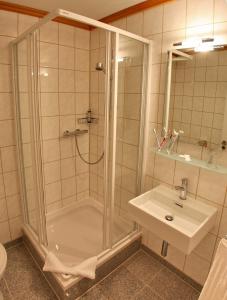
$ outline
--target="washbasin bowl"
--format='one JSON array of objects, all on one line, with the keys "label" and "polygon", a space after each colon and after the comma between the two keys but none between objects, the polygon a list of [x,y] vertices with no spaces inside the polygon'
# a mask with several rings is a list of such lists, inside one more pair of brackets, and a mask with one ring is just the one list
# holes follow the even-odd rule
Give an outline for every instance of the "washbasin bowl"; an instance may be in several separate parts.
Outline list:
[{"label": "washbasin bowl", "polygon": [[198,200],[196,200],[188,196],[186,200],[179,200],[179,192],[169,188],[163,185],[159,185],[153,189],[129,201],[129,211],[135,221],[155,234],[160,238],[166,241],[186,254],[190,254],[193,250],[213,227],[216,219],[217,209]]}]

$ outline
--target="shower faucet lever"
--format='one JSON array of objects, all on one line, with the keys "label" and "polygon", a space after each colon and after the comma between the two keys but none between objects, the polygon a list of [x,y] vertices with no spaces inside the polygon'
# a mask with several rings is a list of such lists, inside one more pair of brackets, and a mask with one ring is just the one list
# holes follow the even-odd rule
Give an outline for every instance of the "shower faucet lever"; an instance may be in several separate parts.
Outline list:
[{"label": "shower faucet lever", "polygon": [[76,136],[82,135],[89,132],[88,131],[87,129],[82,130],[80,129],[75,129],[77,130],[71,131],[67,130],[63,132],[63,137],[67,137]]}]

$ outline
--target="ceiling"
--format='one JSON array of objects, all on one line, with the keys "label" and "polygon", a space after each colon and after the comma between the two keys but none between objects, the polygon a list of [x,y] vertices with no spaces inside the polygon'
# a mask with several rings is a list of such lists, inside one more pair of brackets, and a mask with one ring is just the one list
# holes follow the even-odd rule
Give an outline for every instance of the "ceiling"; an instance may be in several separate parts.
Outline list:
[{"label": "ceiling", "polygon": [[116,12],[144,1],[138,0],[37,0],[6,0],[9,2],[26,6],[38,9],[49,11],[49,12],[57,8],[68,10],[92,18],[97,19],[97,20],[112,14]]}]

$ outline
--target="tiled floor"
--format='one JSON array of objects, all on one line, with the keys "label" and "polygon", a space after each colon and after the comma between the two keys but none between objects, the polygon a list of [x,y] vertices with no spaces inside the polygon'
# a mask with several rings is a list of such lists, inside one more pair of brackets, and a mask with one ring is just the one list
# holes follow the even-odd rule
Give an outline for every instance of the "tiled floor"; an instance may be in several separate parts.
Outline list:
[{"label": "tiled floor", "polygon": [[86,295],[82,296],[80,300],[144,300],[194,300],[198,299],[199,295],[198,291],[193,288],[185,282],[178,276],[142,250],[140,250],[131,258],[95,287],[89,291]]},{"label": "tiled floor", "polygon": [[4,297],[4,300],[31,300],[53,300],[57,299],[45,280],[42,274],[37,267],[30,255],[22,243],[18,246],[11,248],[7,250],[8,259],[6,271],[3,279],[0,284],[0,289],[3,293]]},{"label": "tiled floor", "polygon": [[[87,293],[80,298],[80,300],[168,300],[194,300],[198,299],[199,293],[179,277],[143,251],[141,250]],[[8,266],[4,278],[0,283],[0,289],[4,295],[4,300],[12,299],[19,300],[25,300],[29,299],[40,300],[55,300],[56,298],[46,282],[27,251],[22,244],[8,250]]]}]

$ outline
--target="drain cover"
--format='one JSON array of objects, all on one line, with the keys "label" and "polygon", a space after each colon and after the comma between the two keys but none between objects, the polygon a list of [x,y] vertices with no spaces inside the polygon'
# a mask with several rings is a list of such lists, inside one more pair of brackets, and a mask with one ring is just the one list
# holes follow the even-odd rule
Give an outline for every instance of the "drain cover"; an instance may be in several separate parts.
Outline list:
[{"label": "drain cover", "polygon": [[173,221],[173,219],[174,219],[172,215],[166,215],[165,218],[167,221]]}]

